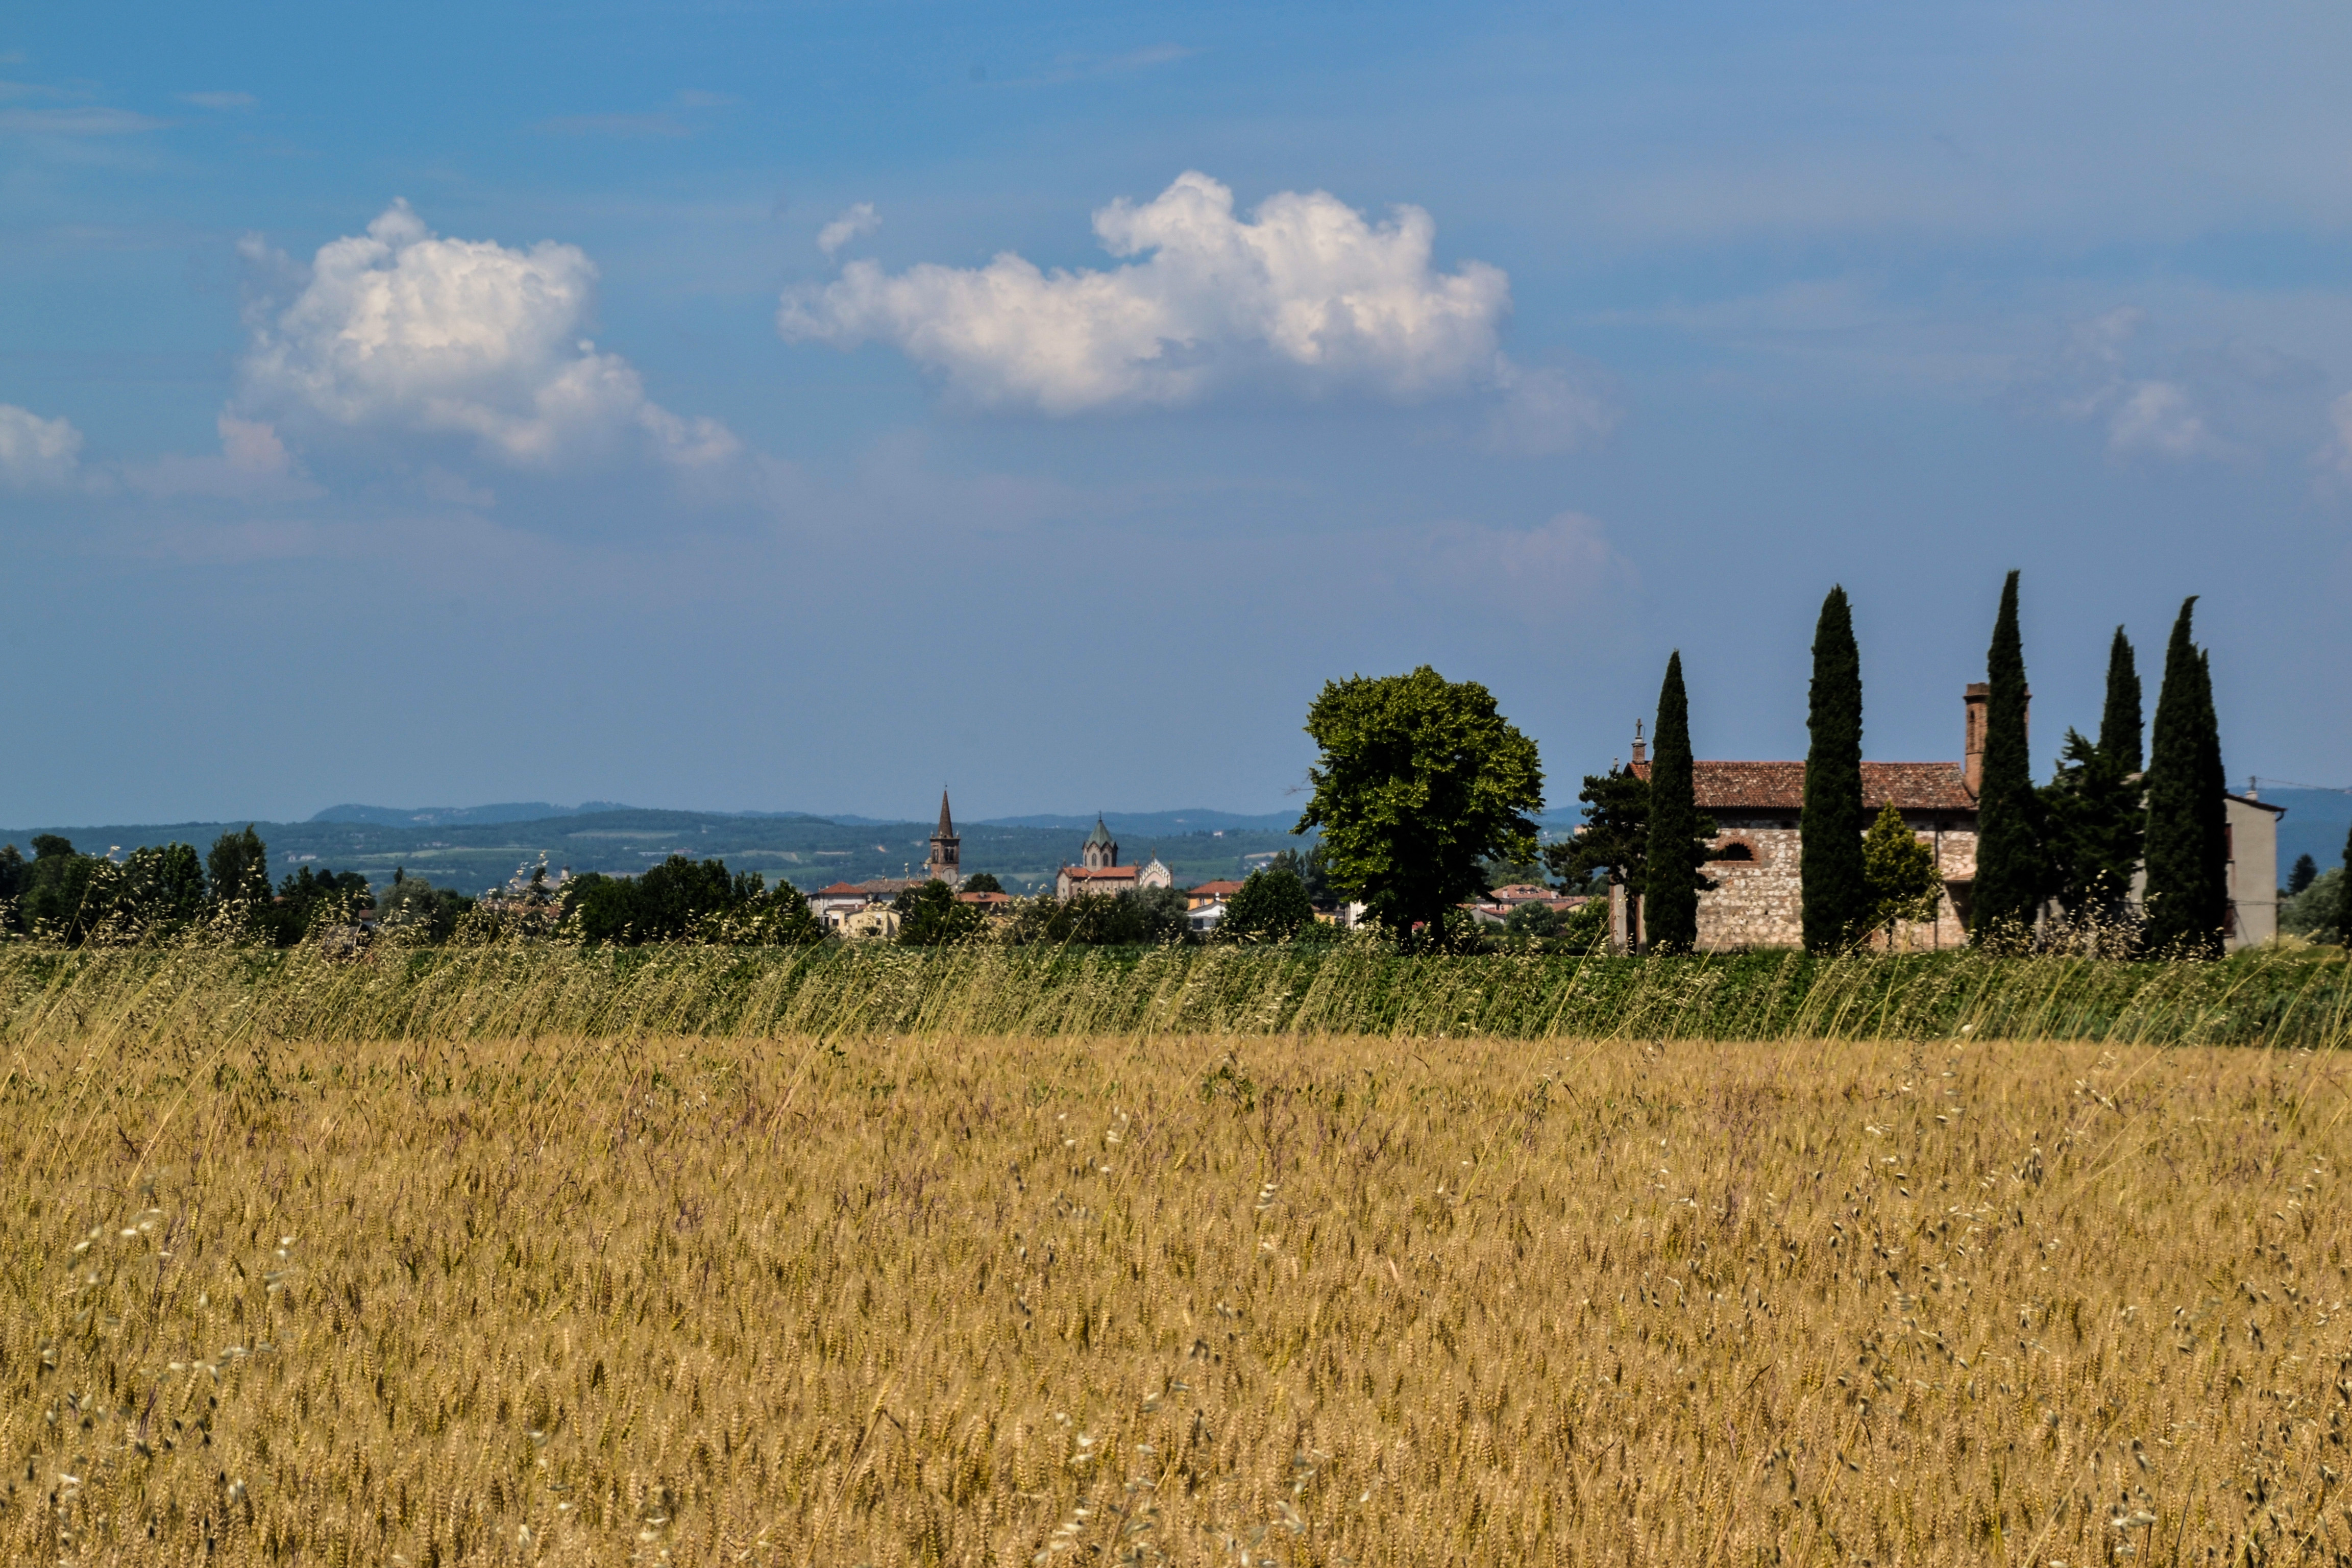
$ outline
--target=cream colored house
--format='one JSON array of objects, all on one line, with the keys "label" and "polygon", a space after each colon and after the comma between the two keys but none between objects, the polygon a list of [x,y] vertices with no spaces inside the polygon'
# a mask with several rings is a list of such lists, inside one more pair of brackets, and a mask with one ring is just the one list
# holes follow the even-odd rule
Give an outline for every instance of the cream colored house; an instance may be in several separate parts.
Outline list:
[{"label": "cream colored house", "polygon": [[2224,944],[2231,951],[2276,940],[2278,910],[2277,823],[2287,808],[2261,801],[2252,786],[2245,795],[2226,795],[2227,884],[2231,907]]}]

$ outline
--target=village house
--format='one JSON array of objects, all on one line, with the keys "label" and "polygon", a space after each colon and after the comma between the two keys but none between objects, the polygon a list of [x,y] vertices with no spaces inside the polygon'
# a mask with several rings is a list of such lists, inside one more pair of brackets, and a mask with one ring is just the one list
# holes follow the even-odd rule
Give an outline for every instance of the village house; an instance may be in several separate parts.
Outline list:
[{"label": "village house", "polygon": [[[1466,906],[1471,916],[1484,925],[1504,925],[1521,906],[1532,904],[1541,906],[1559,915],[1567,915],[1589,901],[1585,896],[1565,895],[1542,884],[1507,884],[1490,890],[1484,900]],[[1334,916],[1335,923],[1350,924],[1350,921]]]},{"label": "village house", "polygon": [[[1700,761],[1693,765],[1695,804],[1717,825],[1704,873],[1717,885],[1698,896],[1698,946],[1703,951],[1802,945],[1801,826],[1805,763]],[[1964,688],[1964,755],[1958,763],[1869,763],[1861,765],[1864,816],[1873,819],[1891,802],[1918,839],[1932,847],[1942,884],[1932,920],[1900,923],[1893,939],[1899,951],[1921,951],[1964,945],[1976,868],[1978,814],[1990,686],[1979,681]],[[2229,948],[2270,940],[2275,933],[2275,818],[2284,811],[2257,799],[2229,795],[2231,832]],[[1640,944],[1639,901],[1614,886],[1611,890],[1611,946],[1620,952]],[[1650,777],[1650,764],[1637,730],[1632,765],[1638,776]]]},{"label": "village house", "polygon": [[1205,881],[1185,890],[1188,910],[1197,910],[1213,903],[1221,903],[1240,890],[1244,884],[1240,880],[1225,879]]},{"label": "village house", "polygon": [[1080,894],[1116,894],[1145,888],[1171,888],[1173,873],[1155,857],[1142,867],[1118,865],[1119,847],[1099,816],[1097,824],[1082,845],[1080,863],[1061,868],[1056,877],[1055,898],[1066,900]]}]

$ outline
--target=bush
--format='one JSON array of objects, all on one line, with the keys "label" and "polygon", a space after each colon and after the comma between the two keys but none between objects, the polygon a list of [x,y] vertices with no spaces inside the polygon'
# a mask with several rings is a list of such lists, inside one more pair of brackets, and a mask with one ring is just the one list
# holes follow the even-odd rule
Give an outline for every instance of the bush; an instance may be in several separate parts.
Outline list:
[{"label": "bush", "polygon": [[891,905],[900,921],[898,942],[908,946],[938,946],[963,939],[977,931],[985,921],[981,907],[958,901],[954,889],[943,881],[936,879],[899,893]]},{"label": "bush", "polygon": [[428,879],[406,876],[404,869],[395,868],[392,887],[378,899],[380,931],[415,942],[436,943],[450,940],[463,917],[475,907],[475,900],[448,889],[436,888]]},{"label": "bush", "polygon": [[803,896],[787,881],[769,890],[761,872],[730,873],[720,860],[694,861],[677,854],[636,878],[614,878],[591,872],[563,883],[562,909],[563,929],[588,942],[624,943],[688,941],[722,943],[793,944],[814,940],[823,933]]},{"label": "bush", "polygon": [[1287,941],[1314,921],[1314,907],[1301,878],[1286,868],[1277,866],[1254,871],[1230,900],[1217,932],[1222,940],[1254,942]]},{"label": "bush", "polygon": [[2318,875],[2300,892],[2281,903],[2278,919],[2280,933],[2295,935],[2317,942],[2336,941],[2341,929],[2340,920],[2345,873],[2339,866]]}]

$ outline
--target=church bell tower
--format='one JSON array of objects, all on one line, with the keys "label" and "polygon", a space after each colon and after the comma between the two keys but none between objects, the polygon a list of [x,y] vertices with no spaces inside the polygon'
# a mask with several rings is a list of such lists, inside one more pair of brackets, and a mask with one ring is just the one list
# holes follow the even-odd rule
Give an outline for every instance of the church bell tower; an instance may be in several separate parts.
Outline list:
[{"label": "church bell tower", "polygon": [[926,863],[928,878],[945,882],[951,888],[960,884],[960,838],[953,827],[947,791],[943,789],[938,826],[929,841],[929,855]]}]

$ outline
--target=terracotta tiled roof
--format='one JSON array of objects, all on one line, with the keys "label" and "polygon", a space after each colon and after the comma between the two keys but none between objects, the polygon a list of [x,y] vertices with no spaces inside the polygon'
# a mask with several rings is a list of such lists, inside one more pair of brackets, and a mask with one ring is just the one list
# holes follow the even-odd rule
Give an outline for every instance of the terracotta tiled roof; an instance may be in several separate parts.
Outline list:
[{"label": "terracotta tiled roof", "polygon": [[841,880],[819,890],[814,896],[818,898],[864,896],[865,889]]},{"label": "terracotta tiled roof", "polygon": [[[1694,763],[1694,791],[1697,806],[1704,811],[1801,810],[1806,763],[1800,762],[1701,761]],[[1974,812],[1978,803],[1965,787],[1961,765],[1955,763],[1865,763],[1862,764],[1864,805],[1874,812],[1891,800],[1900,810]],[[1651,770],[1643,763],[1636,770],[1645,778]]]},{"label": "terracotta tiled roof", "polygon": [[1244,885],[1241,881],[1231,879],[1213,879],[1186,889],[1191,896],[1204,898],[1220,898],[1229,896],[1238,891]]},{"label": "terracotta tiled roof", "polygon": [[1061,873],[1074,880],[1132,880],[1139,875],[1141,868],[1129,866],[1089,868],[1081,867],[1066,867]]},{"label": "terracotta tiled roof", "polygon": [[999,892],[975,891],[956,893],[957,901],[992,907],[996,905],[1008,904],[1013,901],[1012,896]]}]

